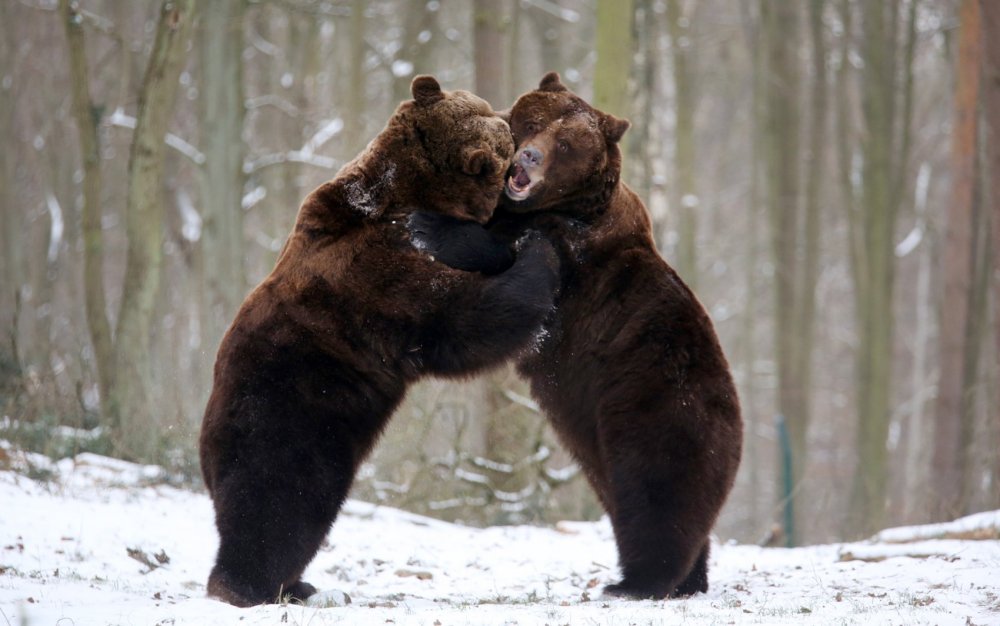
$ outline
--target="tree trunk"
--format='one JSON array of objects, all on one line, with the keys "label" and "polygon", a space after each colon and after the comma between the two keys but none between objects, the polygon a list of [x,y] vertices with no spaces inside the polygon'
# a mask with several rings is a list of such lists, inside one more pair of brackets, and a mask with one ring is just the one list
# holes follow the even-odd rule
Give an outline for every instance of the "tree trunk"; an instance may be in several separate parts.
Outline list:
[{"label": "tree trunk", "polygon": [[762,159],[751,157],[764,151],[767,122],[766,102],[767,84],[765,73],[765,54],[761,20],[747,9],[743,16],[748,52],[752,59],[752,109],[749,159],[750,179],[747,234],[745,240],[746,264],[745,268],[746,296],[743,317],[743,330],[745,382],[741,391],[741,402],[745,419],[745,463],[748,472],[750,496],[748,517],[754,532],[773,526],[771,519],[763,519],[759,512],[761,497],[760,411],[756,410],[758,391],[756,372],[757,350],[756,344],[759,284],[757,277],[759,258],[759,222],[765,202],[766,171]]},{"label": "tree trunk", "polygon": [[505,34],[506,27],[508,3],[497,0],[476,0],[473,4],[473,27],[475,83],[475,93],[491,104],[496,111],[507,107],[510,96],[505,89],[508,83],[505,74],[506,44],[507,38]]},{"label": "tree trunk", "polygon": [[690,31],[690,16],[684,13],[680,0],[668,0],[666,7],[666,17],[670,36],[673,71],[675,106],[675,150],[674,154],[675,172],[672,201],[677,217],[678,241],[676,259],[676,269],[681,277],[693,288],[697,286],[697,229],[699,205],[695,177],[695,102],[693,56],[694,41]]},{"label": "tree trunk", "polygon": [[[3,388],[8,367],[13,368],[17,355],[13,353],[16,342],[16,321],[20,287],[23,278],[22,269],[22,248],[21,244],[23,212],[16,202],[14,188],[16,149],[11,145],[0,151],[0,217],[4,225],[0,239],[3,249],[0,255],[0,328],[5,329],[0,339],[0,388]],[[13,75],[15,58],[13,27],[17,24],[12,17],[9,3],[0,2],[0,76]],[[13,138],[14,122],[13,118],[14,90],[11,85],[0,85],[0,136]],[[8,332],[15,336],[7,336]]]},{"label": "tree trunk", "polygon": [[366,54],[365,31],[366,27],[365,10],[366,0],[352,0],[351,5],[350,30],[350,47],[347,72],[349,78],[348,83],[351,87],[348,91],[344,121],[344,131],[345,153],[348,159],[352,158],[362,150],[366,142],[364,115],[366,100],[365,62]]},{"label": "tree trunk", "polygon": [[800,268],[796,288],[797,295],[795,337],[794,370],[798,372],[800,389],[797,411],[801,416],[802,430],[806,431],[811,420],[813,387],[812,382],[812,359],[815,342],[816,290],[819,275],[821,218],[822,214],[823,183],[827,176],[826,158],[828,93],[826,63],[827,48],[824,35],[823,16],[826,0],[811,0],[809,12],[813,68],[809,136],[808,173],[806,183],[801,251]]},{"label": "tree trunk", "polygon": [[68,0],[61,0],[60,8],[67,36],[73,114],[78,131],[83,173],[83,196],[82,217],[84,300],[87,322],[94,353],[94,362],[98,380],[103,419],[110,415],[109,400],[114,372],[112,335],[107,313],[107,306],[103,274],[102,185],[101,162],[98,129],[102,107],[95,105],[89,93],[89,75],[81,16],[76,5]]},{"label": "tree trunk", "polygon": [[[983,60],[982,109],[984,116],[986,151],[986,164],[983,178],[986,185],[985,207],[992,215],[993,295],[995,361],[994,366],[1000,372],[1000,4],[992,0],[980,0],[984,49]],[[989,420],[992,442],[1000,436],[1000,393],[993,400]],[[1000,454],[992,454],[991,484],[1000,484]],[[1000,489],[993,489],[992,504],[986,505],[992,508],[1000,507]],[[1000,385],[996,385],[999,393]]]},{"label": "tree trunk", "polygon": [[630,115],[628,83],[632,64],[633,44],[632,24],[633,18],[633,0],[597,0],[596,7],[597,24],[596,29],[596,63],[594,69],[594,92],[593,105],[599,110],[626,118]]},{"label": "tree trunk", "polygon": [[[862,158],[860,196],[851,215],[852,270],[855,286],[859,342],[856,355],[857,415],[857,462],[854,475],[849,519],[850,533],[856,536],[869,534],[884,525],[889,470],[886,444],[889,426],[895,317],[893,306],[895,275],[894,235],[900,201],[898,178],[906,166],[909,129],[905,113],[910,95],[903,90],[903,123],[898,118],[900,82],[896,46],[899,2],[862,3],[861,72],[862,115],[865,130],[861,143]],[[904,57],[904,86],[909,83],[910,59]],[[914,27],[915,12],[911,12],[910,28]]]},{"label": "tree trunk", "polygon": [[[490,471],[491,484],[495,490],[514,494],[524,489],[533,478],[528,474],[529,467],[517,463],[531,455],[534,441],[529,433],[537,429],[538,418],[521,412],[506,410],[510,403],[503,395],[503,390],[517,382],[511,367],[505,367],[480,378],[469,386],[477,399],[471,409],[473,421],[484,425],[483,441],[484,456],[500,466],[521,467],[504,472]],[[508,82],[504,76],[504,63],[510,43],[509,33],[505,29],[507,3],[494,0],[476,0],[473,6],[475,93],[489,102],[496,110],[509,106],[510,94],[505,93]],[[502,523],[526,521],[518,516],[521,512],[516,511],[491,521]]]},{"label": "tree trunk", "polygon": [[165,0],[162,6],[155,39],[139,95],[138,115],[129,156],[125,225],[128,244],[123,291],[115,341],[116,375],[112,395],[113,422],[116,427],[116,445],[124,457],[149,459],[156,450],[157,415],[151,403],[150,333],[155,311],[153,305],[159,289],[163,258],[163,230],[164,210],[162,198],[165,140],[180,76],[186,60],[186,45],[190,38],[194,16],[194,0]]},{"label": "tree trunk", "polygon": [[660,49],[659,43],[661,28],[651,0],[636,0],[635,32],[637,53],[635,63],[636,87],[633,102],[632,127],[626,138],[623,149],[625,162],[630,163],[628,184],[639,196],[646,205],[650,206],[651,185],[654,160],[659,160],[653,153],[656,146],[650,142],[655,114],[654,103],[658,100],[657,77],[659,71]]},{"label": "tree trunk", "polygon": [[410,2],[405,4],[406,10],[400,51],[397,56],[398,61],[413,64],[410,72],[404,72],[401,68],[393,70],[393,103],[411,99],[410,84],[414,75],[428,73],[433,69],[430,63],[430,54],[434,40],[432,35],[438,11],[428,10],[426,2]]},{"label": "tree trunk", "polygon": [[[529,20],[532,32],[531,37],[539,43],[543,72],[554,71],[563,72],[568,65],[567,57],[570,48],[566,45],[568,33],[565,20],[547,11],[521,9],[521,2],[514,2],[514,19],[519,21],[521,12]],[[538,76],[526,76],[525,70],[519,70],[524,64],[523,54],[518,54],[516,42],[511,51],[511,62],[512,74],[517,73],[513,78],[513,86],[522,86],[524,90],[534,89],[538,82]],[[516,96],[520,90],[515,87],[511,89],[511,94]],[[560,0],[554,4],[562,6],[566,4],[566,0]]]},{"label": "tree trunk", "polygon": [[966,358],[972,288],[974,239],[974,194],[977,141],[978,95],[982,44],[978,2],[974,0],[963,0],[961,7],[954,104],[954,119],[952,135],[952,197],[948,206],[943,259],[943,292],[939,329],[939,352],[940,372],[935,420],[935,445],[932,460],[932,518],[938,520],[950,519],[963,513],[967,504],[963,498],[968,430],[965,426],[971,410]]},{"label": "tree trunk", "polygon": [[[800,71],[798,64],[799,26],[798,4],[779,0],[766,0],[761,4],[762,34],[765,43],[767,91],[765,141],[766,191],[775,274],[775,350],[778,378],[778,412],[788,426],[792,458],[791,486],[796,489],[802,480],[807,460],[805,411],[800,366],[796,358],[796,347],[801,338],[795,335],[798,306],[797,282],[798,268],[797,250],[799,221],[799,179],[798,170],[800,159],[799,129]],[[784,528],[789,546],[797,543],[800,512],[796,512],[791,494],[783,494],[779,495],[786,510],[785,519],[792,521],[791,528]]]},{"label": "tree trunk", "polygon": [[221,0],[205,4],[200,28],[201,110],[202,150],[206,157],[200,182],[202,219],[197,270],[201,297],[199,318],[203,378],[209,380],[217,346],[246,293],[246,283],[243,261],[245,255],[242,201],[245,177],[242,170],[245,152],[242,134],[245,116],[242,61],[245,0]]}]

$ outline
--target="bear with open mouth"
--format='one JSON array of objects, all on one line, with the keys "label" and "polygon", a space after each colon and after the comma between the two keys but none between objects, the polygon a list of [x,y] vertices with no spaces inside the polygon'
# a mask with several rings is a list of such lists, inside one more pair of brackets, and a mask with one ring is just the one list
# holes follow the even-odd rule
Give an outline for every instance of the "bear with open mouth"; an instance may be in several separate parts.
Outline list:
[{"label": "bear with open mouth", "polygon": [[511,263],[510,244],[527,229],[541,230],[557,247],[561,261],[560,295],[536,349],[521,356],[517,366],[559,437],[581,466],[612,521],[623,579],[604,588],[607,595],[640,598],[676,597],[707,591],[710,532],[733,485],[741,457],[743,430],[737,392],[712,322],[698,298],[656,251],[649,214],[638,196],[620,180],[621,154],[618,143],[630,124],[594,108],[564,86],[555,72],[544,76],[537,90],[521,95],[508,114],[517,149],[505,183],[505,196],[488,227],[418,211],[408,221],[412,238],[438,261],[466,271],[499,272]]}]

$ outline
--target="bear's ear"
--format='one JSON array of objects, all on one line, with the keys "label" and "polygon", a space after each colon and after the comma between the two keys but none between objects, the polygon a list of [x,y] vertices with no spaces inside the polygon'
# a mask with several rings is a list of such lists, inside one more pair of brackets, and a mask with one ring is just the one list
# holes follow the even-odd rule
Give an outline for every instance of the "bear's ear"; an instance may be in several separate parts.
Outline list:
[{"label": "bear's ear", "polygon": [[462,168],[464,173],[471,176],[477,176],[483,174],[490,173],[493,168],[493,156],[491,152],[485,149],[479,148],[470,148],[463,151],[463,159]]},{"label": "bear's ear", "polygon": [[604,132],[606,140],[613,143],[617,143],[621,139],[624,134],[630,127],[630,121],[616,117],[610,114],[604,114],[603,124],[604,126]]},{"label": "bear's ear", "polygon": [[418,105],[425,106],[432,104],[443,99],[444,94],[438,82],[433,76],[425,75],[418,75],[411,81],[411,92],[415,101]]},{"label": "bear's ear", "polygon": [[560,76],[557,72],[549,72],[543,77],[538,86],[538,90],[553,92],[567,91],[567,88],[561,83]]}]

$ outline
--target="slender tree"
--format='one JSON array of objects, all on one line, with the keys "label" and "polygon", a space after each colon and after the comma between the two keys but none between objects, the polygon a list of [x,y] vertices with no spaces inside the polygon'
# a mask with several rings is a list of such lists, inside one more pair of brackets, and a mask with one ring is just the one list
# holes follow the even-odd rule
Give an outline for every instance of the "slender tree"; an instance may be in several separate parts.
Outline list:
[{"label": "slender tree", "polygon": [[812,58],[812,67],[810,103],[810,119],[808,133],[808,170],[806,175],[803,223],[799,236],[799,268],[796,287],[797,302],[795,308],[796,320],[793,334],[796,338],[792,367],[798,373],[801,390],[796,411],[800,416],[805,431],[811,421],[813,389],[813,354],[815,342],[816,302],[816,286],[819,275],[824,182],[828,176],[826,155],[828,102],[827,47],[823,17],[826,4],[825,0],[811,0],[808,17]]},{"label": "slender tree", "polygon": [[393,101],[397,102],[410,99],[410,82],[415,74],[431,73],[430,54],[433,48],[434,34],[438,10],[429,10],[428,3],[418,2],[407,2],[405,6],[404,21],[400,49],[392,71],[393,75]]},{"label": "slender tree", "polygon": [[632,25],[634,0],[597,0],[596,5],[597,30],[596,35],[596,64],[594,70],[594,92],[593,103],[596,108],[621,117],[628,117],[631,113],[628,101],[628,80],[631,70],[634,39]]},{"label": "slender tree", "polygon": [[68,45],[72,108],[79,139],[83,176],[82,230],[84,271],[84,303],[97,374],[103,414],[110,415],[108,403],[114,374],[113,361],[113,342],[110,323],[108,319],[103,270],[104,250],[102,227],[102,176],[98,126],[103,107],[96,105],[92,100],[89,89],[90,82],[83,27],[83,19],[75,2],[61,0],[60,7]]},{"label": "slender tree", "polygon": [[125,276],[115,339],[115,378],[110,400],[116,443],[123,455],[134,458],[149,458],[156,451],[156,415],[153,406],[150,354],[150,335],[155,318],[154,303],[159,289],[163,263],[164,215],[162,188],[166,134],[194,20],[194,0],[165,0],[162,5],[154,42],[139,95],[137,120],[129,155],[125,228],[128,241]]},{"label": "slender tree", "polygon": [[[897,41],[900,25],[905,25],[909,42],[916,27],[915,6],[904,18],[900,14],[901,1],[861,3],[860,74],[861,113],[864,130],[860,144],[860,189],[856,189],[849,169],[842,172],[847,196],[852,274],[855,291],[856,320],[859,331],[855,370],[857,397],[857,462],[853,480],[849,524],[852,535],[867,534],[881,527],[885,520],[889,466],[887,450],[892,382],[895,317],[893,306],[895,287],[895,232],[902,191],[901,179],[908,159],[910,131],[908,113],[911,108],[912,48],[904,46],[901,54]],[[845,23],[850,24],[850,5],[844,2]],[[841,154],[841,166],[849,168],[850,156]]]},{"label": "slender tree", "polygon": [[970,443],[971,395],[966,370],[967,343],[974,265],[974,197],[978,124],[978,97],[982,47],[978,0],[963,0],[960,9],[959,35],[954,102],[954,118],[951,149],[952,193],[948,207],[943,259],[943,296],[940,309],[939,340],[940,375],[936,405],[934,446],[931,479],[933,497],[930,502],[934,519],[948,519],[962,513],[966,507],[964,500],[967,450]]},{"label": "slender tree", "polygon": [[[483,440],[484,457],[490,460],[480,469],[487,473],[494,488],[507,493],[516,493],[528,489],[533,480],[529,466],[520,462],[531,456],[537,439],[531,435],[538,429],[539,417],[517,409],[505,396],[504,391],[519,384],[511,366],[491,373],[465,388],[478,400],[470,406],[471,420],[485,425]],[[476,0],[473,6],[473,20],[475,87],[474,91],[498,110],[509,106],[512,95],[506,92],[509,82],[505,76],[505,63],[511,44],[511,33],[508,27],[509,2],[493,0]],[[512,511],[513,515],[506,514],[496,519],[506,522],[524,520],[523,511]],[[520,394],[528,393],[521,383]]]},{"label": "slender tree", "polygon": [[206,159],[201,172],[200,189],[202,226],[199,241],[200,257],[198,265],[201,298],[200,325],[205,371],[209,372],[221,336],[245,295],[246,281],[243,265],[245,250],[241,201],[245,177],[242,170],[245,152],[242,134],[245,115],[242,56],[245,0],[221,0],[206,4],[200,23],[199,43],[201,78],[201,147]]},{"label": "slender tree", "polygon": [[684,3],[679,0],[668,0],[666,7],[666,16],[670,41],[674,96],[674,180],[671,197],[677,219],[678,241],[676,259],[676,270],[693,289],[697,284],[697,232],[699,201],[696,188],[695,137],[695,115],[696,95],[694,57],[694,39],[691,32],[690,6],[686,12]]},{"label": "slender tree", "polygon": [[366,102],[366,74],[365,70],[366,46],[365,39],[367,22],[365,14],[366,0],[352,0],[349,32],[350,46],[347,71],[348,81],[352,88],[347,91],[347,101],[345,105],[345,133],[344,137],[345,151],[351,158],[361,151],[367,141],[364,123],[364,113]]},{"label": "slender tree", "polygon": [[660,72],[662,20],[652,0],[635,0],[634,34],[636,39],[636,53],[633,71],[635,75],[632,118],[632,127],[626,138],[625,159],[630,165],[627,183],[640,197],[646,205],[650,207],[654,162],[660,160],[659,143],[650,140],[655,134],[653,129],[658,112],[655,106],[659,99],[658,76]]},{"label": "slender tree", "polygon": [[751,103],[749,161],[748,225],[745,239],[745,297],[742,332],[744,380],[740,392],[745,422],[744,465],[749,475],[750,500],[748,518],[756,525],[760,520],[759,510],[761,486],[761,447],[759,413],[755,408],[760,394],[755,374],[758,349],[756,344],[759,294],[758,268],[760,244],[758,223],[764,206],[765,169],[763,159],[755,158],[763,144],[767,120],[765,103],[767,88],[764,69],[765,59],[761,21],[751,8],[759,7],[759,3],[746,3],[742,14],[746,45],[751,61]]},{"label": "slender tree", "polygon": [[15,124],[13,115],[15,92],[13,85],[15,62],[14,30],[17,22],[12,17],[12,4],[0,2],[0,81],[0,136],[11,138],[6,150],[0,151],[0,217],[3,221],[4,226],[0,235],[0,244],[4,248],[0,252],[0,329],[4,329],[0,343],[0,389],[6,388],[8,380],[18,376],[16,347],[17,321],[20,305],[20,290],[23,256],[21,241],[22,233],[23,213],[17,203],[14,190],[16,145]]},{"label": "slender tree", "polygon": [[766,82],[766,123],[764,139],[766,171],[766,196],[775,273],[774,297],[775,315],[775,351],[778,379],[777,410],[788,430],[791,456],[791,474],[783,478],[793,492],[781,494],[788,542],[792,546],[797,540],[797,526],[793,495],[802,480],[807,460],[806,421],[801,365],[796,357],[798,343],[803,339],[795,334],[797,321],[799,260],[797,253],[800,219],[800,109],[801,71],[798,60],[800,20],[799,5],[779,0],[764,0],[761,4],[761,34],[764,39]]},{"label": "slender tree", "polygon": [[[983,76],[981,90],[983,119],[985,130],[986,153],[983,179],[986,189],[984,194],[986,210],[992,221],[993,293],[995,357],[994,366],[1000,370],[1000,4],[992,0],[980,0],[983,47]],[[989,423],[993,438],[1000,435],[1000,385],[997,385],[998,395],[993,400],[993,408],[989,417]],[[992,465],[989,469],[993,485],[1000,482],[1000,455],[992,454]],[[1000,507],[1000,491],[993,489],[992,502],[986,506]]]},{"label": "slender tree", "polygon": [[510,95],[506,89],[508,81],[505,75],[507,43],[509,39],[506,34],[508,17],[508,2],[496,0],[475,0],[472,7],[473,15],[473,62],[475,73],[475,93],[487,101],[497,110],[506,108],[509,104]]}]

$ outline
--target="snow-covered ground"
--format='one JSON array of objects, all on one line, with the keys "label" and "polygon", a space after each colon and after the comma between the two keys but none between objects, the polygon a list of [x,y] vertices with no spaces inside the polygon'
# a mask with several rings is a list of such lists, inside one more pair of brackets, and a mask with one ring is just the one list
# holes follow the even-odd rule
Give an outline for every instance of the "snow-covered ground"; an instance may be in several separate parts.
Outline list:
[{"label": "snow-covered ground", "polygon": [[[562,523],[555,528],[524,527],[466,528],[352,500],[304,577],[333,598],[343,591],[353,600],[348,606],[274,605],[241,610],[205,597],[204,584],[217,547],[211,504],[206,495],[162,485],[160,470],[87,454],[55,463],[0,446],[0,474],[0,626],[133,624],[137,625],[308,624],[384,625],[388,624],[485,625],[806,624],[1000,624],[1000,512],[981,514],[950,525],[891,530],[868,542],[783,549],[738,545],[715,545],[710,571],[710,592],[687,599],[642,602],[601,599],[600,588],[616,578],[614,545],[608,523]],[[941,539],[961,530],[963,539]]]}]

